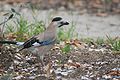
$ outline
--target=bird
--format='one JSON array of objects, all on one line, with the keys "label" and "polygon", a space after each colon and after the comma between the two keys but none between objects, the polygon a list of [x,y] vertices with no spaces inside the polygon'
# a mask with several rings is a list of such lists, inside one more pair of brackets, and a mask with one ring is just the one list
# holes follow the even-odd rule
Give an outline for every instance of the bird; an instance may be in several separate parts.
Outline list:
[{"label": "bird", "polygon": [[57,28],[61,27],[65,25],[69,25],[70,24],[66,21],[65,21],[60,17],[56,17],[54,18],[53,18],[51,22],[48,26],[45,31],[39,34],[32,37],[26,41],[25,42],[21,42],[13,41],[15,42],[11,41],[0,41],[0,43],[5,44],[5,43],[9,44],[13,44],[18,45],[22,48],[19,49],[19,51],[25,50],[23,49],[26,49],[34,54],[38,56],[41,61],[41,62],[44,67],[43,61],[45,53],[46,54],[51,50],[55,43],[57,39]]}]

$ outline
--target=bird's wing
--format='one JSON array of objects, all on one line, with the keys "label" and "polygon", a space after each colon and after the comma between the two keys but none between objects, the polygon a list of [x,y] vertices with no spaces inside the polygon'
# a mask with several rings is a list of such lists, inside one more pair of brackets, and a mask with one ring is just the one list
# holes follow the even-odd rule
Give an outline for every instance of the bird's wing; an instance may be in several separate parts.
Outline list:
[{"label": "bird's wing", "polygon": [[22,46],[24,47],[22,48],[28,48],[32,46],[33,46],[34,43],[40,41],[35,37],[33,37],[31,38],[25,42]]},{"label": "bird's wing", "polygon": [[31,38],[25,42],[22,46],[22,49],[19,50],[22,50],[26,48],[28,48],[34,46],[43,46],[48,45],[54,43],[56,39],[52,37],[45,36],[43,32],[42,34],[40,34]]},{"label": "bird's wing", "polygon": [[35,36],[34,36],[28,40],[22,45],[24,49],[25,48],[28,48],[35,45],[32,45],[39,42],[40,42],[44,40],[44,34],[43,36],[44,33],[45,32],[42,33],[37,35]]}]

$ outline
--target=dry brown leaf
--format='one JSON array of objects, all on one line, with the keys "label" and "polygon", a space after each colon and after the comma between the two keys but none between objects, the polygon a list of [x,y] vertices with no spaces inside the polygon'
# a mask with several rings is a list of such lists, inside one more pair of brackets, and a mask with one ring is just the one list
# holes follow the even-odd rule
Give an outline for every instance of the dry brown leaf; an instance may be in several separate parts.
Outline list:
[{"label": "dry brown leaf", "polygon": [[85,47],[86,46],[77,39],[76,39],[72,41],[74,42],[71,44],[77,47],[77,48],[84,49]]},{"label": "dry brown leaf", "polygon": [[79,68],[80,67],[80,63],[76,62],[71,61],[73,60],[68,60],[68,62],[66,66],[70,66],[69,67],[71,66],[75,68]]},{"label": "dry brown leaf", "polygon": [[79,41],[81,40],[75,39],[73,40],[67,40],[66,39],[65,44],[75,45],[74,46],[78,48],[83,49],[85,48],[85,45],[81,42]]},{"label": "dry brown leaf", "polygon": [[95,8],[102,8],[103,5],[95,3],[92,3],[92,7]]},{"label": "dry brown leaf", "polygon": [[77,7],[83,6],[83,5],[82,1],[78,0],[74,1],[74,6]]},{"label": "dry brown leaf", "polygon": [[97,13],[96,15],[101,17],[105,17],[109,15],[106,13]]},{"label": "dry brown leaf", "polygon": [[101,0],[95,0],[96,5],[97,4],[101,4]]},{"label": "dry brown leaf", "polygon": [[18,37],[13,33],[10,33],[6,35],[6,38],[9,40],[13,40]]},{"label": "dry brown leaf", "polygon": [[120,70],[114,70],[112,71],[111,71],[107,74],[114,76],[120,76]]},{"label": "dry brown leaf", "polygon": [[68,63],[69,66],[74,66],[72,67],[79,68],[80,66],[80,64],[79,64],[75,62],[76,63]]},{"label": "dry brown leaf", "polygon": [[113,3],[119,3],[120,1],[120,0],[112,0]]}]

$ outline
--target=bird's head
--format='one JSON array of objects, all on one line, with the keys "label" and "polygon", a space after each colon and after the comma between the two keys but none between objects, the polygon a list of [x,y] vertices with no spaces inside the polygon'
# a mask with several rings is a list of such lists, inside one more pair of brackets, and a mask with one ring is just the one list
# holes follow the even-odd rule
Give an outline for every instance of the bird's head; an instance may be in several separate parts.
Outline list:
[{"label": "bird's head", "polygon": [[53,23],[58,27],[63,27],[61,26],[66,25],[70,24],[66,21],[63,21],[61,17],[55,17],[54,19],[53,17],[52,23]]}]

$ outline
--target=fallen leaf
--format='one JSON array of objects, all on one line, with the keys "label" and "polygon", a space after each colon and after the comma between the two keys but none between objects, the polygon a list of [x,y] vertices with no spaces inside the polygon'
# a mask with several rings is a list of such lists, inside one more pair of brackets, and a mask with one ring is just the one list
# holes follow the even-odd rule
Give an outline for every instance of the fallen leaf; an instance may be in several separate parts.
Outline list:
[{"label": "fallen leaf", "polygon": [[10,33],[6,35],[6,38],[9,40],[13,40],[17,38],[17,34],[16,36],[14,33]]},{"label": "fallen leaf", "polygon": [[120,70],[113,70],[108,73],[108,74],[112,76],[120,76]]},{"label": "fallen leaf", "polygon": [[80,63],[76,62],[71,61],[73,60],[68,60],[68,62],[66,66],[73,66],[75,68],[79,68],[80,67]]},{"label": "fallen leaf", "polygon": [[97,13],[96,15],[101,17],[105,17],[109,15],[106,13]]}]

